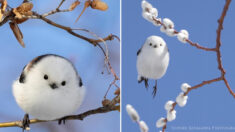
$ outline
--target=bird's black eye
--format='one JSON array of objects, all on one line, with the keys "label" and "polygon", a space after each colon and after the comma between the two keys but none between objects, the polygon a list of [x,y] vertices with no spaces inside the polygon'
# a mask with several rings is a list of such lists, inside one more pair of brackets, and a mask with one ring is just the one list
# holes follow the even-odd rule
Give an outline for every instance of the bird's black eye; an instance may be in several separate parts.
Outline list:
[{"label": "bird's black eye", "polygon": [[151,46],[152,46],[152,43],[148,44]]},{"label": "bird's black eye", "polygon": [[66,81],[62,81],[61,85],[64,86],[66,85]]},{"label": "bird's black eye", "polygon": [[162,46],[162,44],[159,45]]},{"label": "bird's black eye", "polygon": [[157,48],[157,45],[154,45],[154,48]]},{"label": "bird's black eye", "polygon": [[48,79],[48,75],[45,74],[44,77],[45,81],[46,80]]}]

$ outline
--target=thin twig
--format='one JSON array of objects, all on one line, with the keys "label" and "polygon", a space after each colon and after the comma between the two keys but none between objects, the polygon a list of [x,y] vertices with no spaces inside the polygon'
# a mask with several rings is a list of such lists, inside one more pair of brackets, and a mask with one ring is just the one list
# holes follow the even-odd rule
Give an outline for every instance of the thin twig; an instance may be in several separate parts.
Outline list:
[{"label": "thin twig", "polygon": [[67,12],[71,11],[71,9],[66,9],[62,10],[58,9],[54,9],[56,10],[53,10],[47,13],[45,13],[41,16],[46,17],[48,17],[46,16],[52,15],[56,13]]},{"label": "thin twig", "polygon": [[65,1],[66,0],[62,0],[56,9],[57,10],[60,8]]},{"label": "thin twig", "polygon": [[[98,36],[94,33],[86,29],[72,29],[75,30],[79,30],[87,32],[91,34],[95,37],[101,40],[104,44],[106,48],[106,50],[104,50],[104,49],[99,43],[98,46],[102,51],[105,57],[105,64],[109,65],[108,66],[107,70],[108,69],[110,69],[111,72],[114,77],[114,79],[110,84],[104,96],[104,98],[105,100],[108,93],[112,86],[113,85],[117,86],[116,83],[117,80],[119,80],[119,78],[114,70],[111,65],[109,61],[108,47],[106,43],[102,38]],[[112,36],[119,39],[117,40],[121,40],[116,36]],[[118,86],[117,88],[119,88]]]}]

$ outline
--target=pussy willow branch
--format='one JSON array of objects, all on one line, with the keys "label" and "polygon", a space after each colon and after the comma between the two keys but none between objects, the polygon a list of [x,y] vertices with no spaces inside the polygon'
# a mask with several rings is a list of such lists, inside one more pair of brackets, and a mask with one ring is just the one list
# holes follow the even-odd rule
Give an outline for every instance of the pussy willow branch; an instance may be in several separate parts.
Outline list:
[{"label": "pussy willow branch", "polygon": [[[107,113],[107,112],[116,111],[118,106],[115,104],[118,104],[120,100],[120,95],[119,95],[114,98],[113,99],[110,104],[111,105],[103,106],[105,107],[100,107],[95,109],[89,110],[83,113],[76,115],[72,115],[66,116],[60,119],[71,120],[82,120],[88,116],[96,114]],[[10,122],[6,122],[0,123],[0,128],[5,127],[18,127],[22,128],[23,127],[22,122],[23,121],[14,121]],[[48,121],[33,119],[31,119],[30,122],[30,124],[32,124],[44,122],[50,122]],[[59,119],[55,120],[51,120],[54,121],[59,121]]]},{"label": "pussy willow branch", "polygon": [[[215,51],[217,56],[218,68],[221,73],[221,75],[220,77],[205,81],[204,81],[197,85],[193,86],[184,93],[185,96],[189,94],[190,91],[198,88],[203,86],[214,82],[221,81],[223,80],[226,86],[233,97],[235,98],[235,94],[232,90],[226,78],[225,77],[225,73],[226,75],[225,69],[223,67],[221,57],[221,49],[220,51],[221,43],[221,32],[223,28],[223,22],[227,12],[229,8],[229,6],[231,2],[231,0],[226,0],[226,2],[223,9],[222,13],[218,21],[217,35],[216,40],[216,48],[206,48],[198,44],[194,45],[196,43],[194,43],[189,40],[186,41],[191,44],[191,45],[203,50],[208,51]],[[162,128],[162,132],[165,132],[165,130],[167,126],[167,118],[165,118],[166,125]],[[177,104],[178,103],[174,102],[171,111],[174,110]]]}]

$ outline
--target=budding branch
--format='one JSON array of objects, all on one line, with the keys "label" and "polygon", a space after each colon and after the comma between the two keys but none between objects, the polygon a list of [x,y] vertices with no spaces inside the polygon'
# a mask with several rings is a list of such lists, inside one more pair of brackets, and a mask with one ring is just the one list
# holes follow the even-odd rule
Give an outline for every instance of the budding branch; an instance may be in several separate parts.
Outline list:
[{"label": "budding branch", "polygon": [[[191,87],[192,88],[189,88],[187,92],[184,93],[185,96],[188,95],[188,94],[190,91],[198,88],[211,83],[219,81],[224,81],[225,84],[227,88],[231,95],[235,98],[235,94],[232,90],[225,76],[226,73],[224,68],[223,67],[221,57],[221,52],[220,48],[222,43],[221,42],[221,32],[223,28],[223,22],[227,12],[229,8],[229,6],[231,2],[231,0],[226,0],[226,2],[223,9],[222,13],[218,21],[217,35],[216,40],[216,47],[214,48],[210,48],[204,47],[200,45],[189,40],[186,40],[190,45],[202,50],[208,51],[212,51],[216,52],[218,65],[218,69],[221,73],[221,76],[213,79],[201,82],[201,83]],[[167,122],[168,122],[166,118],[165,119],[166,125],[162,128],[162,132],[165,132],[165,130],[167,126]],[[175,101],[171,110],[174,110],[177,104]]]}]

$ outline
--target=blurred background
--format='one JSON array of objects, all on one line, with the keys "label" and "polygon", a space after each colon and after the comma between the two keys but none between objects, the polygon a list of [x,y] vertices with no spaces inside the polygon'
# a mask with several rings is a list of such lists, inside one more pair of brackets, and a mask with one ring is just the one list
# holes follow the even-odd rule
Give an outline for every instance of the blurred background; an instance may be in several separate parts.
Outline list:
[{"label": "blurred background", "polygon": [[[126,112],[125,108],[126,104],[131,104],[139,113],[141,120],[145,120],[149,127],[151,132],[161,130],[156,128],[156,121],[161,117],[166,117],[166,112],[163,105],[169,100],[174,100],[181,91],[180,87],[182,83],[187,82],[192,86],[200,83],[204,80],[208,80],[220,76],[220,72],[217,68],[216,54],[212,52],[206,52],[195,48],[188,44],[184,44],[178,41],[176,37],[169,37],[159,31],[160,27],[156,27],[142,17],[141,0],[137,1],[126,0],[122,2],[122,51],[122,89],[123,111],[122,122],[123,132],[135,132],[139,131],[138,125],[132,122]],[[177,131],[198,131],[196,128],[202,129],[200,131],[212,131],[214,130],[203,130],[203,127],[222,127],[216,131],[235,131],[234,115],[235,107],[235,101],[228,91],[223,81],[220,81],[197,89],[189,93],[189,98],[185,107],[181,108],[178,106],[176,107],[177,115],[176,120],[168,123],[166,132]],[[148,0],[152,5],[158,9],[160,18],[169,17],[175,24],[175,29],[179,30],[184,29],[189,31],[189,37],[193,42],[197,42],[203,46],[208,47],[215,47],[216,43],[216,30],[218,25],[217,21],[221,14],[225,1],[201,0],[182,0],[178,1],[168,0]],[[145,89],[144,84],[137,84],[136,53],[144,43],[146,38],[151,35],[159,35],[167,42],[170,53],[170,63],[165,76],[158,81],[158,90],[155,98],[152,97],[152,88],[155,82],[150,80],[150,86],[148,91]],[[235,65],[233,57],[235,56],[235,45],[234,28],[235,18],[233,13],[235,12],[235,2],[231,2],[230,7],[224,22],[224,29],[221,36],[222,46],[221,48],[223,65],[227,72],[226,76],[233,91],[235,91]],[[186,127],[186,130],[176,128]],[[234,128],[229,130],[229,126]],[[188,129],[191,127],[196,129]]]},{"label": "blurred background", "polygon": [[[104,55],[98,47],[95,47],[85,41],[75,37],[69,34],[65,31],[52,26],[40,20],[29,20],[19,26],[24,36],[24,41],[26,45],[26,49],[21,47],[14,36],[8,24],[6,24],[0,27],[0,42],[1,46],[0,53],[0,58],[1,62],[0,69],[0,122],[14,121],[23,119],[24,113],[17,105],[12,94],[12,82],[17,79],[25,65],[34,58],[40,55],[49,53],[63,56],[73,61],[87,89],[87,94],[83,103],[77,113],[83,112],[102,106],[101,102],[106,91],[109,85],[113,80],[113,76],[108,74],[106,69],[104,67]],[[105,37],[111,33],[120,36],[120,1],[118,0],[112,1],[102,0],[108,4],[109,8],[108,10],[104,12],[88,8],[84,13],[76,24],[74,23],[79,14],[81,13],[83,6],[85,0],[72,12],[60,13],[48,17],[48,18],[58,23],[75,28],[84,28],[89,30],[101,37]],[[120,132],[120,113],[115,111],[103,114],[98,114],[90,116],[81,121],[67,121],[65,125],[58,126],[56,122],[40,123],[31,125],[31,131],[36,132],[76,132],[74,131],[91,132],[97,131],[100,132]],[[120,45],[117,39],[112,41],[107,41],[109,48],[110,61],[115,71],[120,75],[120,60]],[[45,13],[56,8],[61,1],[61,0],[42,1],[32,0],[34,6],[33,11],[40,13]],[[17,131],[21,131],[20,128],[10,127],[12,128],[1,128],[0,132]],[[9,5],[12,7],[16,7],[21,4],[22,1],[8,0]],[[61,9],[67,9],[74,1],[72,0],[66,0]],[[113,99],[115,88],[112,88],[107,98]],[[77,32],[89,37],[93,37],[91,35],[80,31]],[[100,73],[104,70],[104,74]]]}]

